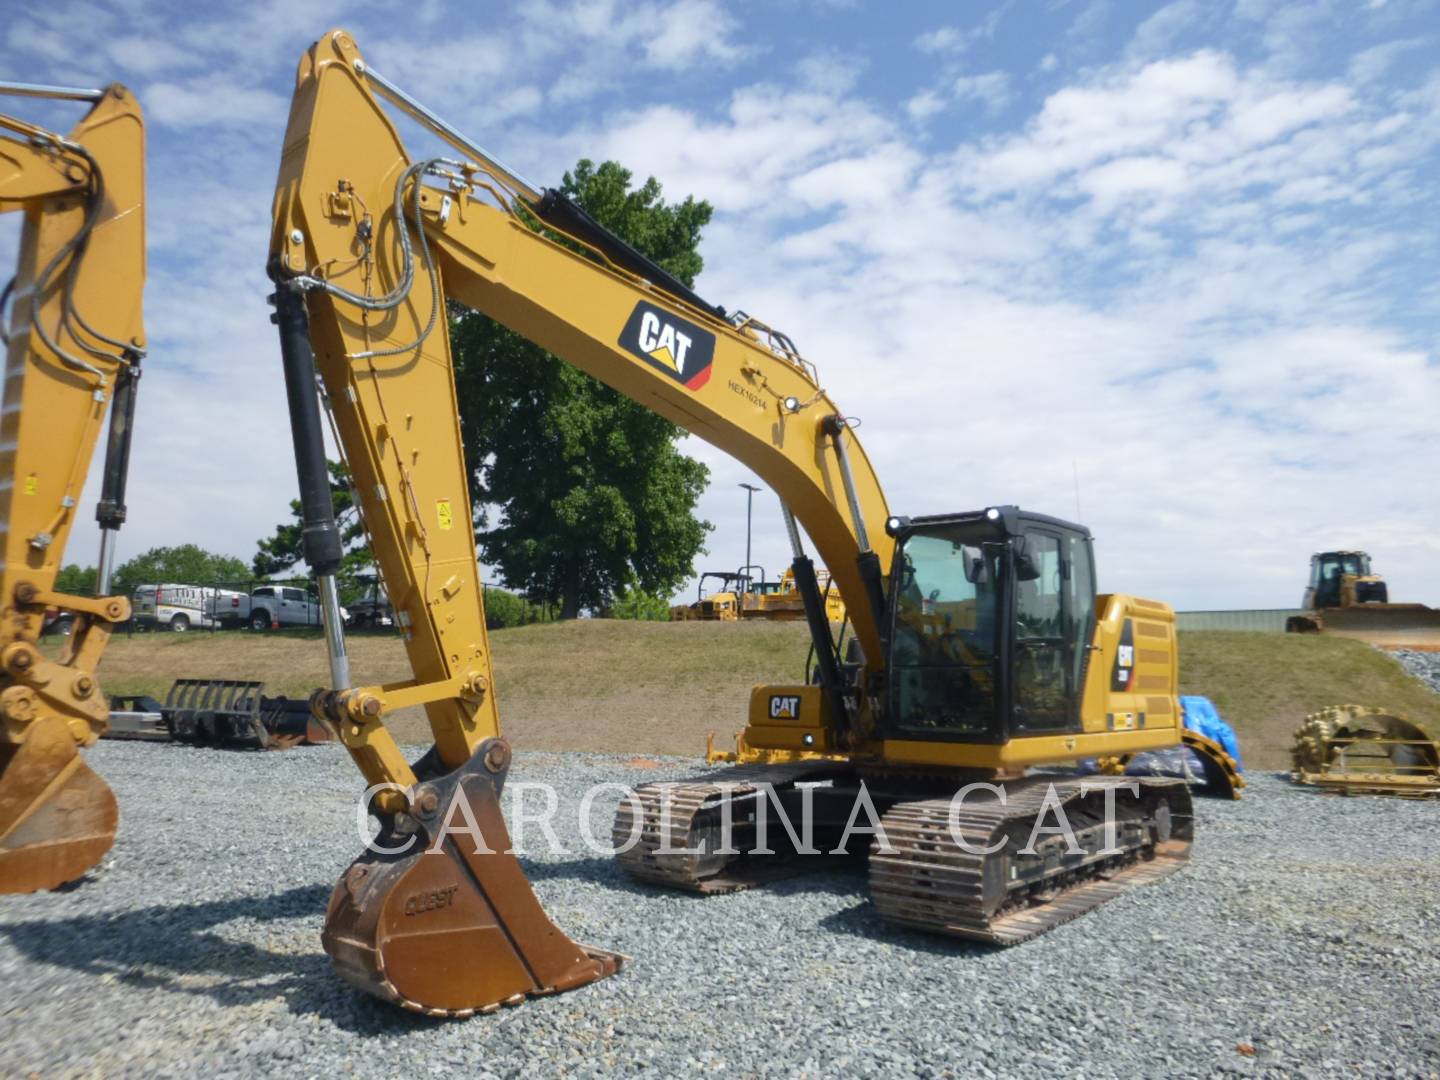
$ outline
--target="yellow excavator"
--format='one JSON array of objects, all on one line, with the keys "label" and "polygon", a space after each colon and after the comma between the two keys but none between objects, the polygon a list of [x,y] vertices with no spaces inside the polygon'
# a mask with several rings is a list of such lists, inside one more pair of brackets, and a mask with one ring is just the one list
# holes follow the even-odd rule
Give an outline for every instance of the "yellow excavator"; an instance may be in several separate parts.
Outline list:
[{"label": "yellow excavator", "polygon": [[[372,995],[431,1016],[464,1016],[587,984],[618,971],[623,957],[573,942],[545,916],[511,850],[498,800],[512,757],[501,735],[460,433],[445,305],[451,300],[481,311],[736,457],[780,496],[816,663],[806,682],[754,689],[745,739],[775,761],[680,784],[647,786],[620,805],[621,864],[638,879],[703,892],[740,888],[793,869],[804,855],[764,845],[764,808],[812,809],[828,850],[860,848],[845,809],[868,802],[890,839],[870,854],[871,895],[887,919],[1009,945],[1183,865],[1193,836],[1190,793],[1178,779],[1026,774],[1029,766],[1176,746],[1181,737],[1174,613],[1162,602],[1096,593],[1090,533],[1082,527],[1008,506],[919,517],[893,516],[850,420],[788,337],[753,318],[717,307],[604,229],[561,193],[532,186],[368,65],[350,34],[331,30],[301,59],[277,182],[269,260],[304,518],[305,559],[319,577],[331,685],[311,699],[362,772],[379,834],[334,886],[321,940],[340,974]],[[343,454],[415,677],[397,684],[354,685],[334,578],[341,558],[323,449],[327,421]],[[848,652],[838,648],[801,530],[802,524],[845,600],[854,632]],[[426,709],[434,746],[412,763],[385,727],[388,713],[414,705]],[[451,147],[446,156],[411,159],[383,101]],[[708,842],[729,824],[735,849]]]},{"label": "yellow excavator", "polygon": [[[619,957],[576,945],[546,919],[511,855],[497,801],[511,758],[500,729],[477,570],[445,315],[447,300],[481,311],[737,458],[780,496],[816,659],[810,682],[755,688],[746,742],[792,758],[696,782],[646,787],[621,805],[614,832],[629,842],[621,864],[639,879],[703,892],[742,887],[789,868],[785,852],[754,843],[763,799],[797,809],[810,798],[822,832],[836,832],[864,786],[895,846],[870,856],[871,895],[889,919],[1004,944],[1028,937],[1184,863],[1193,833],[1189,791],[1178,779],[1024,775],[1028,766],[1178,745],[1181,736],[1174,615],[1163,602],[1096,593],[1089,531],[1011,506],[910,518],[893,515],[852,424],[787,336],[750,317],[719,308],[605,230],[561,193],[531,186],[371,67],[349,34],[336,29],[315,43],[300,65],[276,192],[270,259],[305,518],[306,561],[321,577],[333,687],[315,699],[371,785],[382,850],[363,853],[335,887],[323,941],[341,974],[374,995],[432,1014],[467,1014],[601,978],[617,969]],[[333,582],[341,551],[330,511],[317,373],[416,677],[388,687],[352,685]],[[855,646],[840,655],[799,526],[803,525],[847,604]],[[435,745],[412,765],[385,728],[386,714],[412,704],[426,707]],[[996,838],[1024,837],[1059,805],[1086,841],[1081,851],[1055,837],[1002,853]],[[456,155],[411,159],[382,100],[420,124]],[[478,854],[445,827],[452,807],[483,827],[490,854]],[[989,785],[962,808],[955,835],[946,826],[952,795],[970,780]],[[705,844],[730,814],[742,834],[732,855]]]},{"label": "yellow excavator", "polygon": [[[137,386],[145,344],[141,305],[145,273],[144,216],[144,121],[134,97],[119,84],[96,90],[3,83],[0,95],[90,103],[88,112],[67,136],[0,113],[0,211],[23,211],[18,267],[5,292],[6,358],[3,413],[0,417],[0,527],[4,533],[0,597],[0,893],[53,888],[83,875],[109,851],[118,824],[115,797],[78,754],[106,730],[109,708],[94,673],[113,628],[129,616],[128,600],[107,596],[114,534],[125,518],[124,490]],[[102,494],[97,510],[102,539],[95,597],[58,594],[54,587],[93,452],[108,413],[110,421]],[[36,646],[48,608],[71,616],[73,629],[57,657],[48,657]]]}]

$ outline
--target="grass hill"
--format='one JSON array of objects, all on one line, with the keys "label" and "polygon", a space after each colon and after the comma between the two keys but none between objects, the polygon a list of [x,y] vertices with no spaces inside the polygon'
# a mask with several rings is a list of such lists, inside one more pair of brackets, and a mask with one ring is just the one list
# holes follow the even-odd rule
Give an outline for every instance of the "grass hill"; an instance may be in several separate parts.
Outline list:
[{"label": "grass hill", "polygon": [[[693,755],[703,751],[705,732],[714,729],[722,743],[744,726],[751,684],[800,680],[808,642],[801,623],[658,623],[582,620],[492,632],[491,639],[505,731],[518,748]],[[1291,733],[1306,714],[1326,705],[1352,702],[1385,706],[1440,731],[1440,699],[1383,653],[1351,640],[1306,635],[1199,631],[1181,633],[1181,692],[1208,695],[1239,734],[1248,767],[1286,769]],[[302,696],[327,680],[324,646],[314,632],[143,634],[112,639],[99,675],[109,693],[148,693],[160,698],[178,677],[263,679],[269,693]],[[355,634],[349,640],[356,682],[398,681],[410,677],[401,641],[390,635]],[[419,710],[407,710],[392,721],[401,741],[425,741],[429,731]]]}]

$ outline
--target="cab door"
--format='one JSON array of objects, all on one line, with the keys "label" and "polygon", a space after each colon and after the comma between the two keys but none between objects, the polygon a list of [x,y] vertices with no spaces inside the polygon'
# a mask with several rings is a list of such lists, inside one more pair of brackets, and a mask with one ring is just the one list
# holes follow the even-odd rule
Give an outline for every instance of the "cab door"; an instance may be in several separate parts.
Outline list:
[{"label": "cab door", "polygon": [[285,625],[305,625],[309,622],[304,590],[284,586],[281,590],[281,616],[279,621]]},{"label": "cab door", "polygon": [[1088,543],[1082,535],[1035,527],[1025,532],[1023,550],[1012,561],[1014,583],[1011,652],[1011,732],[1017,735],[1080,730],[1079,698],[1094,602],[1093,571]]}]

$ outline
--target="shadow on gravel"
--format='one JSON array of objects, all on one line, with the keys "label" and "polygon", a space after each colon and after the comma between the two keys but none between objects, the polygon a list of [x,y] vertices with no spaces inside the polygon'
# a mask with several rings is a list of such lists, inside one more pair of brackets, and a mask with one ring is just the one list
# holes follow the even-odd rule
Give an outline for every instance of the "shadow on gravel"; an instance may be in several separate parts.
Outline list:
[{"label": "shadow on gravel", "polygon": [[997,950],[981,943],[910,930],[885,921],[867,900],[849,908],[826,916],[817,923],[820,927],[833,933],[863,938],[910,951],[954,958],[977,958],[994,954]]},{"label": "shadow on gravel", "polygon": [[[564,880],[595,885],[614,891],[641,896],[692,899],[699,903],[718,894],[707,894],[636,881],[622,871],[612,857],[599,857],[567,860],[563,862],[535,862],[520,856],[521,865],[529,881]],[[802,864],[787,875],[749,886],[742,890],[784,895],[826,893],[852,894],[863,890],[864,859],[856,857],[838,859],[832,856],[821,856],[822,864],[806,870]]]},{"label": "shadow on gravel", "polygon": [[300,953],[276,952],[220,934],[214,928],[235,919],[260,921],[317,917],[324,912],[332,888],[328,885],[311,885],[275,894],[260,894],[221,901],[149,907],[133,911],[14,923],[0,928],[0,933],[31,961],[67,968],[94,977],[108,977],[121,985],[210,998],[221,1006],[244,1006],[282,997],[291,1013],[324,1017],[341,1029],[357,1034],[401,1033],[434,1026],[435,1021],[409,1014],[354,990],[336,975],[315,934],[313,950]]}]

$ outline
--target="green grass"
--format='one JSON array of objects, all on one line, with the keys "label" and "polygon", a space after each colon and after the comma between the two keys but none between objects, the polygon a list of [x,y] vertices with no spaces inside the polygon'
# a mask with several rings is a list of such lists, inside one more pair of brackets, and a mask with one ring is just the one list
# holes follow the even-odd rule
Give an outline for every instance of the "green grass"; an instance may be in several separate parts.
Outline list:
[{"label": "green grass", "polygon": [[1290,767],[1289,750],[1294,730],[1308,714],[1329,705],[1353,703],[1380,706],[1405,715],[1440,734],[1440,697],[1404,670],[1392,657],[1359,641],[1325,636],[1223,631],[1189,631],[1180,634],[1181,692],[1208,696],[1238,733],[1246,765],[1275,770]]},{"label": "green grass", "polygon": [[[808,643],[803,623],[664,623],[581,620],[491,632],[497,686],[506,733],[520,748],[687,754],[701,752],[707,730],[716,730],[722,743],[743,726],[753,684],[800,680]],[[1247,766],[1270,770],[1288,767],[1290,735],[1307,714],[1329,704],[1357,703],[1388,707],[1440,732],[1440,699],[1384,654],[1353,640],[1306,635],[1197,631],[1181,633],[1181,691],[1209,696],[1239,734]],[[148,634],[113,638],[100,671],[102,685],[110,693],[149,693],[161,699],[175,677],[263,679],[269,693],[302,696],[328,680],[324,647],[317,631],[292,631],[263,634],[237,633]],[[410,677],[401,642],[390,633],[376,632],[350,635],[351,663],[357,683],[377,683]],[[421,711],[408,709],[391,723],[401,740],[421,741],[429,734]]]}]

